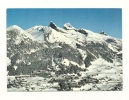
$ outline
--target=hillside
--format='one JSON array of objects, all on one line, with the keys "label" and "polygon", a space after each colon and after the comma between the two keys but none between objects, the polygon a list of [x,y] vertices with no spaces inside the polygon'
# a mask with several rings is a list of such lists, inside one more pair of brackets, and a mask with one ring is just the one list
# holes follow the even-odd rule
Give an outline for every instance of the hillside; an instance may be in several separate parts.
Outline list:
[{"label": "hillside", "polygon": [[16,25],[10,26],[7,30],[7,69],[8,81],[7,85],[8,91],[73,91],[97,91],[122,90],[122,85],[123,81],[122,76],[122,40],[120,39],[109,36],[107,33],[103,32],[99,33],[95,33],[89,30],[81,28],[82,29],[78,29],[74,27],[69,23],[64,24],[63,28],[58,27],[55,23],[51,22],[48,26],[35,26],[26,30],[23,29]]}]

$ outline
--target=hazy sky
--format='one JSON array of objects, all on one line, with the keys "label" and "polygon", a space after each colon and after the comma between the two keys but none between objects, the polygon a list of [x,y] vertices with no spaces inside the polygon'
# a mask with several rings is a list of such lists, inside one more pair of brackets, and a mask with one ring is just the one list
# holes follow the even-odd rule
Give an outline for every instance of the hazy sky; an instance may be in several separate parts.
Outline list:
[{"label": "hazy sky", "polygon": [[64,24],[68,22],[76,28],[84,28],[90,30],[94,32],[101,33],[99,32],[104,31],[111,36],[118,38],[122,38],[122,9],[97,9],[99,8],[93,9],[88,8],[82,9],[78,8],[78,9],[67,8],[63,9],[55,9],[57,8],[52,9],[48,9],[42,8],[44,9],[7,9],[7,27],[11,26],[12,25],[17,25],[24,29],[27,29],[36,25],[39,25],[48,26],[51,20],[52,21],[58,26],[62,28]]}]

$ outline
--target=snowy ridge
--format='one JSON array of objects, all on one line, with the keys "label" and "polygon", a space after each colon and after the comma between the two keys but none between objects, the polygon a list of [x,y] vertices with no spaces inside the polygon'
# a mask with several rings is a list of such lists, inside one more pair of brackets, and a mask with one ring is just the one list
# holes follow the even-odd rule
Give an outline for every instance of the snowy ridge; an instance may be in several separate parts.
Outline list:
[{"label": "snowy ridge", "polygon": [[7,31],[12,31],[10,30],[18,31],[18,35],[22,35],[22,34],[26,36],[24,37],[27,37],[33,40],[35,40],[32,36],[25,31],[23,29],[16,25],[12,25],[14,26],[10,26],[8,29],[7,27]]},{"label": "snowy ridge", "polygon": [[[104,43],[108,44],[106,41],[109,40],[107,39],[114,40],[116,43],[117,41],[117,44],[121,45],[120,39],[114,38],[110,36],[97,33],[91,32],[93,31],[88,30],[81,28],[83,29],[77,29],[75,28],[69,23],[64,24],[64,29],[61,28],[56,25],[55,23],[51,21],[49,26],[35,26],[31,28],[26,30],[29,34],[31,34],[33,38],[34,38],[38,41],[41,40],[39,41],[44,41],[46,40],[50,42],[50,43],[61,42],[71,45],[74,48],[76,48],[76,43],[81,44],[79,45],[83,45],[87,42],[88,43],[92,42],[99,43]],[[110,47],[108,48],[112,47],[111,49],[115,48],[114,44],[112,43],[108,43],[110,44],[109,45],[111,44],[112,46],[108,46]],[[79,32],[82,31],[88,34],[86,35],[88,36],[84,36],[87,34],[83,34]]]},{"label": "snowy ridge", "polygon": [[[39,25],[40,26],[35,26],[31,28],[30,28],[25,31],[18,26],[16,25],[14,25],[8,28],[7,31],[10,30],[15,29],[19,30],[20,33],[24,33],[25,35],[33,40],[41,41],[45,41],[46,36],[47,38],[47,40],[52,43],[55,42],[66,42],[68,44],[70,44],[74,42],[81,44],[81,45],[86,42],[91,42],[91,41],[100,43],[104,42],[108,39],[112,39],[116,41],[119,44],[121,44],[120,39],[114,38],[110,36],[106,36],[98,33],[95,33],[89,30],[84,29],[82,29],[88,33],[87,37],[83,34],[77,31],[75,31],[75,28],[69,23],[64,24],[64,27],[67,29],[63,29],[59,27],[54,23],[51,21],[52,24],[55,25],[56,29],[61,30],[62,32],[52,29],[51,27]],[[70,41],[67,42],[66,40],[67,40],[67,37]],[[76,30],[78,30],[77,28]]]}]

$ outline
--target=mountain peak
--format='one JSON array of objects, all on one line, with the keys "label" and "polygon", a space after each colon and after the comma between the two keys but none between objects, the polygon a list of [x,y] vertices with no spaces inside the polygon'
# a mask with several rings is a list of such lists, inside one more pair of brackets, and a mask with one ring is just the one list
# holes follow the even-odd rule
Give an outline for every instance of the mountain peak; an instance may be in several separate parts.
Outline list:
[{"label": "mountain peak", "polygon": [[14,29],[23,30],[22,28],[17,25],[13,25],[9,27],[6,29],[8,30]]},{"label": "mountain peak", "polygon": [[55,23],[51,21],[49,25],[51,28],[56,29],[57,27]]},{"label": "mountain peak", "polygon": [[64,25],[64,29],[69,30],[74,30],[75,28],[69,23],[65,23]]}]

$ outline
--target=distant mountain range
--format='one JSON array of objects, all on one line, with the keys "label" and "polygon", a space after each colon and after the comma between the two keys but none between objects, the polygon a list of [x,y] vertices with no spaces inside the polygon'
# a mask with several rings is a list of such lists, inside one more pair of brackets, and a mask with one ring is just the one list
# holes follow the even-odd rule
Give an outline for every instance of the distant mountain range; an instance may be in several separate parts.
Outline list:
[{"label": "distant mountain range", "polygon": [[[58,77],[68,76],[72,77],[72,75],[76,76],[80,80],[76,82],[79,86],[85,90],[88,90],[88,89],[84,88],[83,86],[88,84],[86,83],[91,83],[93,84],[94,82],[99,83],[104,78],[105,80],[112,81],[114,85],[109,85],[109,86],[98,89],[95,90],[123,90],[122,89],[117,87],[118,83],[122,83],[122,40],[120,39],[109,36],[108,34],[102,31],[101,33],[95,33],[89,30],[81,28],[82,29],[78,29],[74,27],[69,23],[64,24],[63,28],[58,27],[55,23],[51,22],[50,22],[49,26],[35,26],[26,30],[24,30],[18,26],[16,25],[11,26],[7,28],[7,34],[6,32],[7,38],[7,72],[8,76],[33,75],[32,76],[34,75],[48,79],[49,79],[48,83],[58,82],[60,87],[60,90],[70,90],[67,88],[63,88],[68,86],[65,85],[76,80],[76,78],[72,78],[72,79],[69,83],[69,80],[66,81],[56,80],[60,78]],[[92,87],[89,90],[94,90],[96,89]],[[86,77],[89,77],[90,81],[85,81],[89,79]],[[77,89],[77,87],[72,86],[75,88]]]}]

